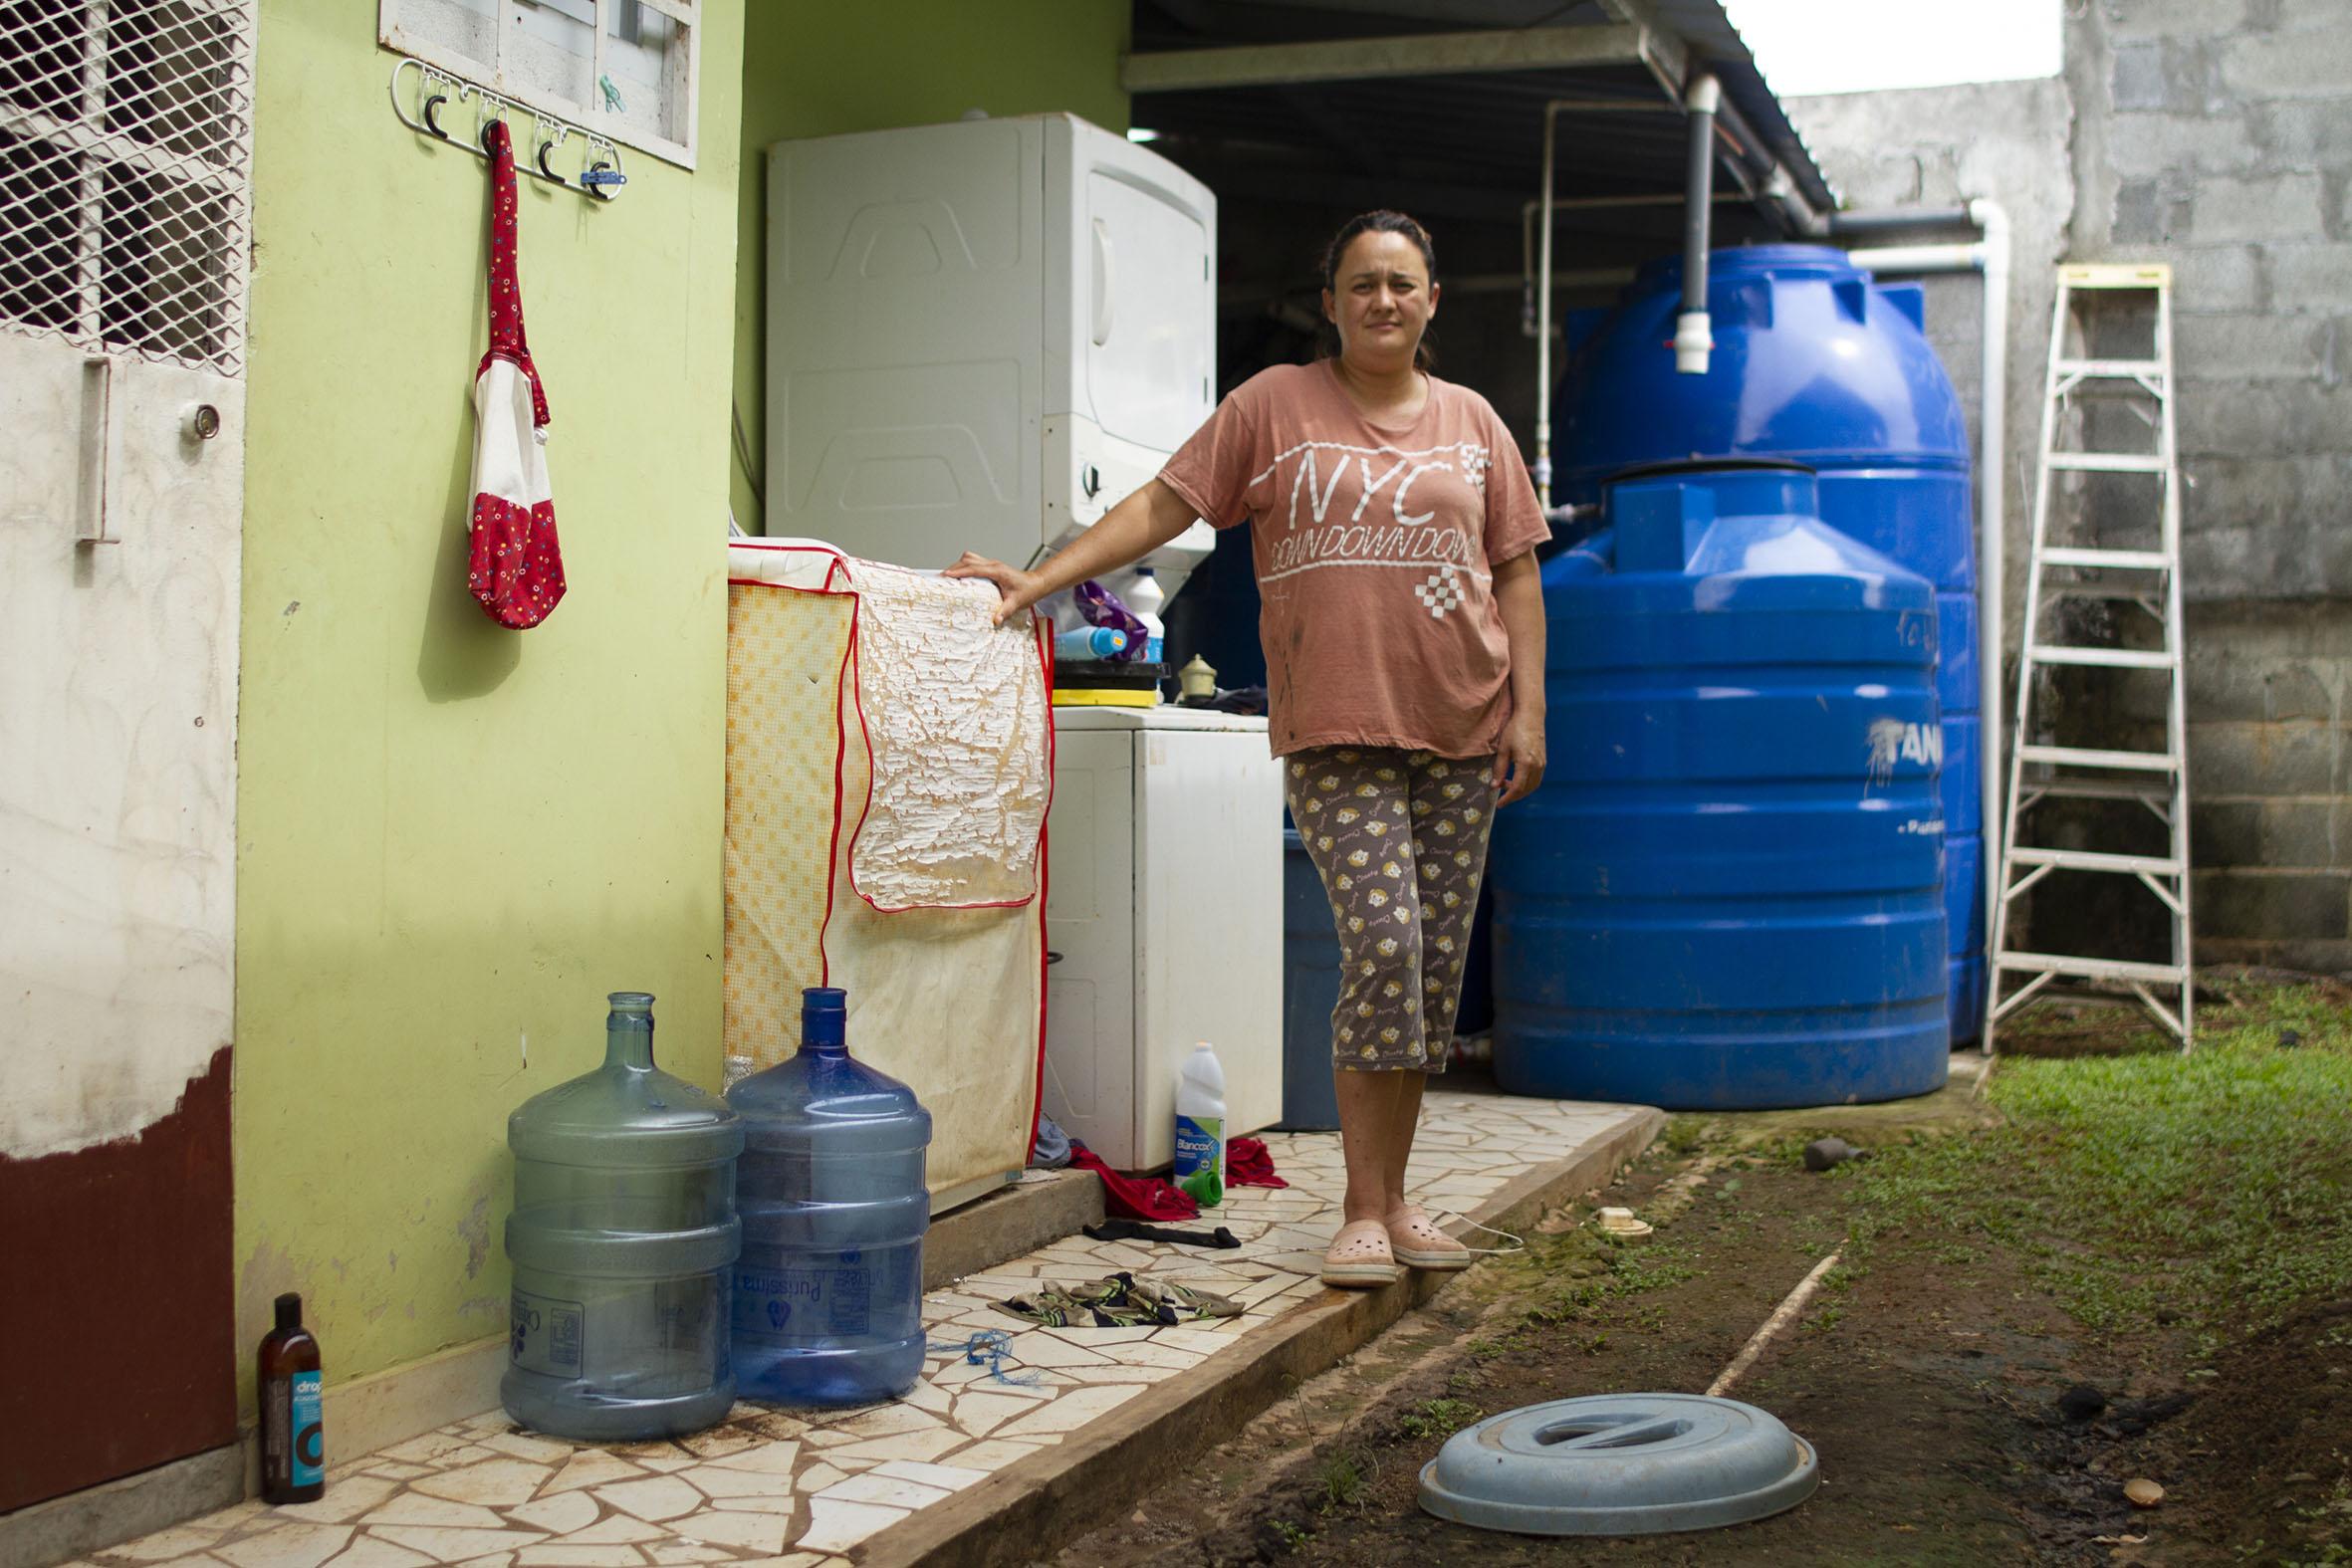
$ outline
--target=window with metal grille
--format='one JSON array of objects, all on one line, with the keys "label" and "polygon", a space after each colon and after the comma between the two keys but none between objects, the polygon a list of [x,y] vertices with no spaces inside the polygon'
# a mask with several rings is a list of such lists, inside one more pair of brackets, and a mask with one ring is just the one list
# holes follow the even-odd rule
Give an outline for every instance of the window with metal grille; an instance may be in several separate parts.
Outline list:
[{"label": "window with metal grille", "polygon": [[0,0],[0,329],[56,336],[90,352],[114,352],[239,374],[243,366],[253,82],[253,0]]},{"label": "window with metal grille", "polygon": [[503,96],[688,168],[695,164],[695,102],[699,47],[699,0],[379,0],[379,41],[386,47],[480,84]]}]

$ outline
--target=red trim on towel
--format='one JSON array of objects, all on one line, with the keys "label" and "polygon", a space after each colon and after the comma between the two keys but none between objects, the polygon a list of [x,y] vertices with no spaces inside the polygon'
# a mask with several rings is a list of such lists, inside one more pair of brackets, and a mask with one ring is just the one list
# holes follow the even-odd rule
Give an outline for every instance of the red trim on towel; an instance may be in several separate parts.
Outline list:
[{"label": "red trim on towel", "polygon": [[[842,774],[845,762],[846,730],[840,697],[843,684],[849,680],[850,663],[856,643],[857,622],[861,601],[854,593],[846,595],[851,599],[851,620],[847,631],[842,659],[837,669],[834,690],[836,714],[836,749],[832,794],[832,821],[827,854],[825,882],[825,906],[819,930],[819,947],[821,967],[821,986],[829,987],[829,953],[826,943],[834,906],[834,888],[840,861]],[[827,580],[832,576],[828,567]]]},{"label": "red trim on towel", "polygon": [[756,586],[794,593],[851,598],[851,617],[834,683],[836,738],[833,786],[831,792],[832,814],[825,870],[825,906],[819,930],[820,986],[829,986],[829,956],[825,943],[834,906],[834,887],[839,859],[841,808],[841,777],[845,762],[846,739],[839,698],[855,646],[860,598],[854,591],[835,591],[831,586],[835,572],[847,573],[845,561],[838,552],[812,546],[730,541],[729,549],[743,548],[787,554],[823,554],[831,557],[822,586],[811,588],[754,578],[728,577],[728,586]]},{"label": "red trim on towel", "polygon": [[1038,1051],[1029,1149],[1034,1156],[1042,1107],[1043,1078],[1046,1058],[1052,957],[1047,912],[1051,888],[1050,847],[1050,819],[1054,796],[1057,730],[1051,697],[1055,669],[1051,620],[1033,614],[1033,625],[1038,641],[1047,689],[1049,794],[1038,846],[1038,893],[1036,899],[1040,944],[1040,990],[1038,996]]}]

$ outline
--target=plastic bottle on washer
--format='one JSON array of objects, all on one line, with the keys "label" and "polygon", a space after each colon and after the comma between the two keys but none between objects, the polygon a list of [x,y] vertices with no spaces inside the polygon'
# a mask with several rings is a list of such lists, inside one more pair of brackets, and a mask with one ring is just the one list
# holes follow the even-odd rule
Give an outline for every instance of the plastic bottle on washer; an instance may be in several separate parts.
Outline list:
[{"label": "plastic bottle on washer", "polygon": [[1154,569],[1148,565],[1136,567],[1136,577],[1123,599],[1146,629],[1146,646],[1142,657],[1146,663],[1162,663],[1164,628],[1159,612],[1166,600],[1165,592],[1158,583]]}]

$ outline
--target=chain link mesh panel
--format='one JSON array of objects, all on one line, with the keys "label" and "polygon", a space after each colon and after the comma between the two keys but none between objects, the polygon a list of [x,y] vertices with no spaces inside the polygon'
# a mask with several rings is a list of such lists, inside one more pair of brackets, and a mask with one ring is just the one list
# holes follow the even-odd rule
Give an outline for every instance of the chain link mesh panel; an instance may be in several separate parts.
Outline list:
[{"label": "chain link mesh panel", "polygon": [[249,247],[254,19],[251,0],[0,0],[0,329],[62,337],[87,351],[117,352],[238,375],[244,363],[246,268]]}]

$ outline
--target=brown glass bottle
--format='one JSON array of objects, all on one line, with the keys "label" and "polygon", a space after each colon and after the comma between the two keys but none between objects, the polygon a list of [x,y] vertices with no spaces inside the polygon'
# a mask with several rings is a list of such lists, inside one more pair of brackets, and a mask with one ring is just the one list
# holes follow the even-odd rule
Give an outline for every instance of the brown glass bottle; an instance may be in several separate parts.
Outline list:
[{"label": "brown glass bottle", "polygon": [[262,1495],[267,1502],[278,1504],[307,1502],[321,1498],[325,1490],[322,1354],[317,1340],[302,1323],[301,1295],[289,1292],[276,1298],[276,1328],[262,1340],[256,1360],[262,1439]]}]

